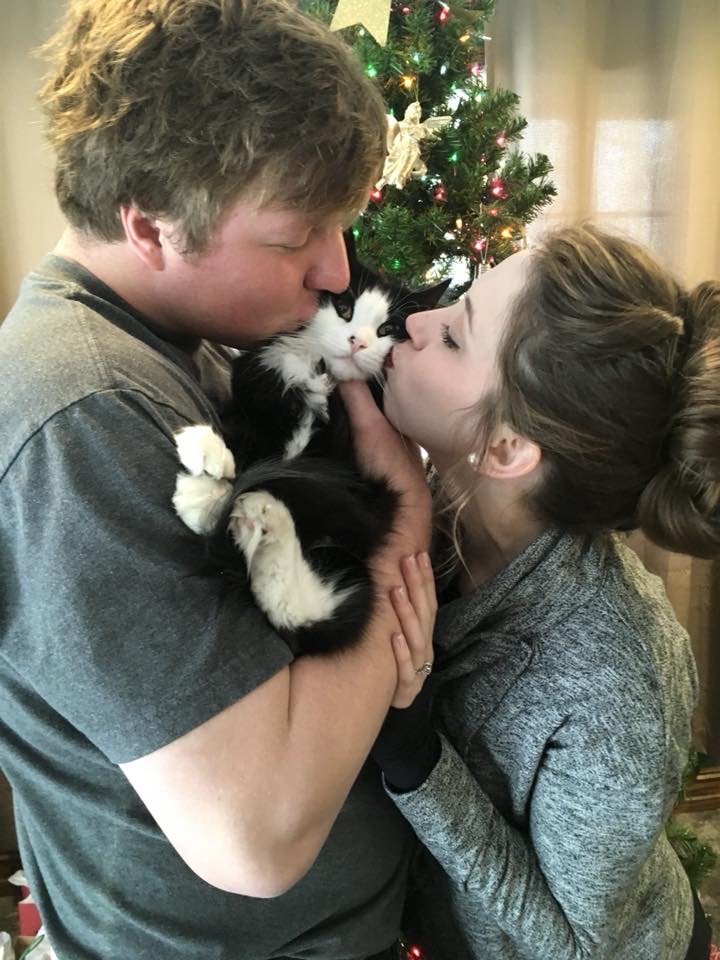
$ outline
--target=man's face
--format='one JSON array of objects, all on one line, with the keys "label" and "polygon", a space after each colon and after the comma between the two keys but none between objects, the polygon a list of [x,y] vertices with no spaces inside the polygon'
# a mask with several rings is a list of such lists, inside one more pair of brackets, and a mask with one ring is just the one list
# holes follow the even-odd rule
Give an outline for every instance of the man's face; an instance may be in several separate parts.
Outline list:
[{"label": "man's face", "polygon": [[263,207],[245,200],[237,203],[226,212],[209,247],[199,255],[182,256],[172,242],[170,230],[164,235],[165,265],[157,276],[157,292],[165,315],[156,317],[180,335],[205,338],[233,346],[244,347],[258,339],[277,333],[295,330],[310,319],[317,307],[317,292],[324,289],[340,293],[349,285],[349,270],[342,232],[344,226],[339,217],[313,221],[306,213]]}]

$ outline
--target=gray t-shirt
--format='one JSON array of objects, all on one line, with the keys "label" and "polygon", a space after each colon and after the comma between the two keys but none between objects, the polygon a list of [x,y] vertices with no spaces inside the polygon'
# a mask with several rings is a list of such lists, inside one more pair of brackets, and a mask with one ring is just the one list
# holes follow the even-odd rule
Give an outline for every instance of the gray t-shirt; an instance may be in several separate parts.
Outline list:
[{"label": "gray t-shirt", "polygon": [[239,587],[227,589],[219,577],[202,576],[203,544],[175,515],[170,502],[178,466],[172,434],[184,424],[217,422],[216,403],[229,392],[228,354],[207,342],[192,354],[163,339],[125,301],[77,264],[50,255],[28,276],[0,334],[0,763],[13,787],[22,861],[50,938],[61,960],[198,960],[262,960],[279,957],[342,959],[366,956],[386,947],[397,935],[412,833],[383,791],[376,769],[369,763],[360,774],[313,868],[297,885],[277,900],[252,899],[218,891],[193,874],[167,841],[117,766],[162,747],[228,707],[291,661],[291,653]]},{"label": "gray t-shirt", "polygon": [[393,797],[429,851],[418,861],[410,904],[410,923],[431,960],[683,960],[690,938],[694,913],[688,879],[663,830],[678,795],[690,739],[690,720],[697,696],[697,677],[687,634],[678,624],[661,584],[618,537],[588,541],[551,530],[541,536],[494,578],[469,595],[449,599],[439,610],[435,628],[437,700],[436,721],[444,736],[440,761],[418,790]]}]

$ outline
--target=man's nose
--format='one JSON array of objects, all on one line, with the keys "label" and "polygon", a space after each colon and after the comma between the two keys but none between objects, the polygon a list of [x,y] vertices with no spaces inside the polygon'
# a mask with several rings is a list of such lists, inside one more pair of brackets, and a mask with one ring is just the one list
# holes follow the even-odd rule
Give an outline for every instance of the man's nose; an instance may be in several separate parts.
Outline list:
[{"label": "man's nose", "polygon": [[328,230],[322,237],[322,242],[317,244],[317,257],[315,263],[306,276],[305,286],[312,290],[326,290],[336,293],[341,293],[348,288],[350,281],[350,272],[345,243],[341,228]]}]

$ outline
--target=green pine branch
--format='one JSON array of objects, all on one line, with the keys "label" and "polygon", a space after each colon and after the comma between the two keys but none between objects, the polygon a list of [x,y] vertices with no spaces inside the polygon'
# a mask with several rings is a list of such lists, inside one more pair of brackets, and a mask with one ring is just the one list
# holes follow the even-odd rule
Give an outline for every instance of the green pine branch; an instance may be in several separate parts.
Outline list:
[{"label": "green pine branch", "polygon": [[[443,275],[459,260],[472,277],[487,265],[496,264],[524,244],[525,227],[557,193],[550,179],[552,166],[546,155],[525,156],[517,147],[527,122],[518,112],[519,97],[507,89],[487,89],[481,79],[485,57],[485,24],[494,10],[494,0],[408,0],[404,3],[392,0],[387,45],[381,47],[360,24],[341,32],[383,95],[389,111],[401,122],[410,103],[420,101],[422,121],[431,116],[450,116],[453,120],[432,140],[423,140],[420,151],[428,172],[421,178],[410,178],[402,188],[386,185],[371,201],[355,228],[359,253],[369,265],[413,286],[423,285],[430,274]],[[328,24],[337,3],[324,0],[300,0],[300,7]]]}]

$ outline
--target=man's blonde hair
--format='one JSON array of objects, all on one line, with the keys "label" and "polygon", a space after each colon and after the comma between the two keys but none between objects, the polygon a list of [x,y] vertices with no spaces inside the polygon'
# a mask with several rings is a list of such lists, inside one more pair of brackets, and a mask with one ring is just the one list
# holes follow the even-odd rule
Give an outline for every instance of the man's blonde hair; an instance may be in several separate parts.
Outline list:
[{"label": "man's blonde hair", "polygon": [[176,222],[187,254],[205,249],[223,212],[236,200],[247,195],[271,205],[300,209],[320,216],[338,212],[350,217],[365,205],[368,187],[379,174],[385,151],[385,109],[382,98],[342,40],[283,0],[69,0],[65,22],[40,51],[54,65],[39,94],[56,160],[55,186],[59,203],[70,224],[89,236],[112,242],[123,238],[119,207],[132,202],[149,216],[162,216]]}]

